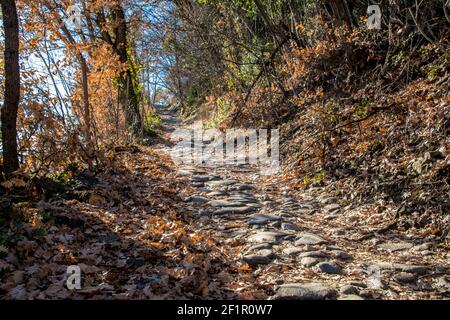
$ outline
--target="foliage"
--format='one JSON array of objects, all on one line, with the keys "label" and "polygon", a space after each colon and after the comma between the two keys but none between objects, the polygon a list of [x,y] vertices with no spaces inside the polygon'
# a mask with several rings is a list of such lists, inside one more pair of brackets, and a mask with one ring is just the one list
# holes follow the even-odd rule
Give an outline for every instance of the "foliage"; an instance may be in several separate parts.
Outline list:
[{"label": "foliage", "polygon": [[231,102],[225,97],[220,97],[215,101],[210,99],[213,97],[207,97],[209,107],[213,109],[213,115],[209,117],[209,121],[205,123],[205,129],[215,128],[219,125],[226,119],[229,117],[233,108]]},{"label": "foliage", "polygon": [[[200,116],[205,128],[280,128],[281,175],[265,179],[255,175],[243,182],[241,175],[254,168],[224,169],[229,179],[239,178],[236,192],[264,192],[256,197],[286,216],[309,210],[306,205],[297,208],[289,198],[311,199],[311,214],[301,215],[302,229],[326,231],[326,241],[334,237],[336,225],[345,234],[359,228],[378,236],[394,227],[402,231],[410,230],[414,237],[445,246],[449,232],[449,128],[450,37],[449,12],[442,1],[382,1],[382,30],[367,30],[367,1],[259,0],[187,0],[171,1],[105,0],[17,1],[20,19],[21,100],[17,123],[21,168],[6,180],[0,175],[0,294],[8,299],[127,298],[146,299],[267,298],[271,284],[280,283],[274,274],[283,275],[292,267],[286,264],[257,268],[240,262],[243,236],[229,237],[247,223],[207,216],[210,203],[187,203],[194,187],[204,183],[182,177],[164,150],[171,143],[159,113],[166,103],[189,121]],[[85,289],[71,293],[60,285],[66,265],[82,265]],[[68,5],[82,4],[81,27],[77,28],[66,20]],[[317,272],[303,267],[294,277],[316,278]],[[366,224],[352,211],[363,208]],[[290,228],[285,224],[272,221],[269,228]],[[143,136],[158,146],[140,146]],[[208,177],[222,173],[203,168]],[[0,99],[4,100],[4,84],[0,85]],[[339,197],[340,206],[327,204]],[[389,226],[374,230],[381,221]],[[426,275],[417,280],[435,279]],[[338,206],[343,214],[333,214]],[[262,271],[272,270],[269,278]],[[297,230],[283,230],[294,235]],[[428,250],[428,254],[445,255]]]},{"label": "foliage", "polygon": [[145,115],[144,120],[144,129],[147,134],[154,135],[161,125],[161,117],[154,112],[150,111]]}]

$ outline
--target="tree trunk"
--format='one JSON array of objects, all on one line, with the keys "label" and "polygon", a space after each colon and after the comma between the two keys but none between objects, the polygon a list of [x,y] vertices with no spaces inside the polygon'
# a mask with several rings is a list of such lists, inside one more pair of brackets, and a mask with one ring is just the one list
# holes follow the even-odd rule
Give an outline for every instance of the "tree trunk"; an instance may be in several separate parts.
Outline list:
[{"label": "tree trunk", "polygon": [[[124,111],[128,129],[136,135],[141,135],[142,131],[142,124],[141,115],[139,109],[139,96],[134,87],[130,65],[126,70],[121,72],[119,78],[119,101]],[[113,10],[113,16],[116,24],[116,28],[115,32],[116,36],[114,46],[116,52],[119,57],[121,64],[125,65],[130,63],[127,50],[128,46],[127,39],[127,29],[124,11],[120,4]]]},{"label": "tree trunk", "polygon": [[89,100],[88,77],[88,69],[87,65],[86,60],[82,54],[83,53],[78,53],[78,59],[81,65],[82,80],[83,98],[83,111],[85,126],[87,145],[91,148],[91,124],[90,107]]},{"label": "tree trunk", "polygon": [[19,168],[17,138],[17,115],[20,96],[20,79],[19,56],[19,29],[16,4],[14,0],[1,0],[1,6],[3,17],[3,23],[5,38],[4,60],[5,78],[5,85],[4,104],[1,109],[1,113],[3,154],[3,167],[6,177]]},{"label": "tree trunk", "polygon": [[[120,63],[125,66],[130,62],[127,50],[128,49],[127,36],[127,27],[124,10],[120,1],[117,1],[115,6],[111,11],[114,38],[108,31],[108,22],[106,18],[105,12],[102,8],[96,12],[96,22],[101,31],[102,38],[106,43],[110,44],[114,52],[119,58]],[[128,65],[128,67],[120,72],[118,79],[118,102],[125,116],[126,123],[129,130],[136,135],[141,135],[143,131],[142,119],[139,106],[139,93],[137,92],[133,82],[132,74]]]},{"label": "tree trunk", "polygon": [[354,25],[353,18],[352,16],[350,7],[346,0],[327,0],[326,2],[325,0],[325,5],[329,5],[331,9],[333,18],[334,18],[335,22],[338,26],[345,24],[349,27],[353,27]]},{"label": "tree trunk", "polygon": [[[84,130],[86,141],[87,153],[88,160],[90,166],[90,159],[93,155],[94,147],[92,133],[92,122],[90,112],[90,108],[88,76],[89,72],[87,62],[82,52],[78,48],[77,51],[76,56],[81,68],[81,80],[83,96],[83,100],[82,113],[84,124]],[[66,37],[68,42],[74,45],[77,43],[75,39],[72,35],[70,31],[60,17],[58,17],[58,21],[61,27],[62,32]]]}]

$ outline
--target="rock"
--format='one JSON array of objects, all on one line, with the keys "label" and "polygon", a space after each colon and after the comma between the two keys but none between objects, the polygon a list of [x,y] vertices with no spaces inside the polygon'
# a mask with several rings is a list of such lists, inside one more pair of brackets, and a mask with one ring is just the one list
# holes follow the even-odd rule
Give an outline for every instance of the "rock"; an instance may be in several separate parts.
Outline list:
[{"label": "rock", "polygon": [[359,294],[359,289],[357,287],[350,285],[346,285],[340,288],[340,293],[346,295],[355,295]]},{"label": "rock", "polygon": [[301,248],[303,248],[303,251],[314,251],[318,250],[318,246],[316,245],[305,245]]},{"label": "rock", "polygon": [[434,252],[430,250],[424,250],[422,251],[418,251],[419,254],[426,256],[433,255]]},{"label": "rock", "polygon": [[296,235],[292,234],[287,235],[284,239],[284,240],[288,241],[292,241],[296,239]]},{"label": "rock", "polygon": [[214,215],[218,215],[237,214],[241,214],[250,212],[254,210],[253,208],[247,206],[241,207],[232,207],[222,208],[218,209],[213,212]]},{"label": "rock", "polygon": [[117,234],[113,233],[107,233],[109,234],[100,235],[98,238],[99,241],[108,244],[112,244],[116,242],[120,241],[120,237]]},{"label": "rock", "polygon": [[445,159],[446,157],[446,150],[445,146],[444,146],[439,149],[434,151],[429,152],[429,158],[434,159],[434,160]]},{"label": "rock", "polygon": [[193,176],[192,179],[193,182],[205,182],[219,179],[221,177],[213,176],[205,175],[207,176]]},{"label": "rock", "polygon": [[355,214],[351,215],[347,215],[346,217],[346,221],[347,223],[351,223],[355,222],[359,220],[359,218],[358,214]]},{"label": "rock", "polygon": [[305,257],[301,259],[300,264],[305,267],[309,267],[307,268],[314,266],[323,260],[319,258],[307,257]]},{"label": "rock", "polygon": [[322,258],[326,258],[327,256],[326,254],[321,251],[307,251],[309,252],[304,252],[299,256],[304,257]]},{"label": "rock", "polygon": [[261,256],[265,256],[270,258],[274,257],[274,254],[272,250],[270,249],[262,249],[257,252],[257,254]]},{"label": "rock", "polygon": [[407,273],[412,273],[420,275],[426,274],[428,270],[429,269],[425,266],[416,265],[398,264],[398,263],[393,265],[396,267],[394,268],[400,270]]},{"label": "rock", "polygon": [[339,250],[333,250],[331,253],[332,257],[336,259],[347,260],[351,260],[352,258],[352,257],[349,253]]},{"label": "rock", "polygon": [[252,246],[247,249],[246,252],[247,253],[253,252],[265,249],[270,249],[272,248],[272,244],[268,243],[261,243]]},{"label": "rock", "polygon": [[242,205],[242,203],[236,201],[222,200],[212,200],[208,202],[208,205],[215,207],[222,207],[220,208],[229,207],[241,207]]},{"label": "rock", "polygon": [[238,229],[236,230],[230,230],[227,232],[229,235],[231,237],[235,239],[241,238],[243,236],[247,234],[247,232],[246,230]]},{"label": "rock", "polygon": [[315,211],[316,210],[309,209],[303,208],[305,209],[299,209],[295,210],[295,214],[300,216],[303,215],[310,215],[314,213]]},{"label": "rock", "polygon": [[346,234],[345,230],[341,229],[333,229],[332,232],[333,235],[337,236],[341,236]]},{"label": "rock", "polygon": [[[269,225],[271,227],[276,229],[280,228],[281,224],[281,222],[279,221],[272,221],[274,222],[270,222]],[[294,237],[295,239],[295,236]]]},{"label": "rock", "polygon": [[314,210],[314,206],[310,204],[300,204],[300,208],[303,209]]},{"label": "rock", "polygon": [[448,273],[450,270],[450,265],[446,264],[438,264],[434,266],[436,267],[435,268],[437,272],[442,273]]},{"label": "rock", "polygon": [[275,300],[319,300],[330,299],[335,298],[337,294],[336,290],[322,284],[318,283],[309,283],[305,284],[289,284],[281,285],[277,290],[275,295],[270,299]]},{"label": "rock", "polygon": [[354,294],[349,294],[351,295],[344,295],[338,296],[340,297],[336,300],[366,300],[362,297]]},{"label": "rock", "polygon": [[284,208],[287,208],[291,210],[296,210],[300,209],[300,206],[297,204],[291,204],[289,205],[284,205]]},{"label": "rock", "polygon": [[375,269],[377,268],[381,270],[397,270],[409,273],[413,273],[421,275],[427,273],[428,269],[426,266],[415,265],[411,265],[399,263],[398,263],[381,262],[376,264],[369,267],[369,269]]},{"label": "rock", "polygon": [[448,290],[450,290],[450,276],[441,276],[436,282],[435,286],[441,288]]},{"label": "rock", "polygon": [[200,217],[209,216],[211,215],[211,211],[210,210],[206,210],[202,209],[197,212],[193,212],[193,214]]},{"label": "rock", "polygon": [[422,158],[418,158],[417,160],[412,163],[412,169],[418,173],[418,174],[422,174],[423,168],[424,170],[424,165],[426,161],[426,159]]},{"label": "rock", "polygon": [[352,286],[363,288],[367,288],[367,285],[365,283],[358,281],[349,281],[348,280],[347,285]]},{"label": "rock", "polygon": [[288,235],[286,233],[278,232],[273,232],[268,231],[264,232],[260,232],[251,236],[247,239],[251,242],[256,242],[263,243],[261,242],[275,243],[273,244],[279,243],[281,239]]},{"label": "rock", "polygon": [[374,238],[370,240],[370,242],[372,246],[376,246],[381,243],[381,240],[377,238]]},{"label": "rock", "polygon": [[402,283],[410,283],[415,282],[417,278],[416,275],[410,273],[402,272],[394,276],[394,279],[399,282]]},{"label": "rock", "polygon": [[292,216],[291,213],[290,213],[286,211],[281,211],[279,214],[280,217],[283,218],[287,218]]},{"label": "rock", "polygon": [[237,189],[237,190],[242,191],[247,190],[251,190],[255,189],[255,187],[251,185],[246,184],[242,184],[238,186]]},{"label": "rock", "polygon": [[429,243],[424,243],[419,245],[413,246],[411,250],[417,252],[423,251],[427,251],[433,247],[433,243],[431,243],[427,242]]},{"label": "rock", "polygon": [[310,233],[302,233],[303,234],[300,234],[299,238],[295,243],[295,245],[316,244],[320,244],[325,243],[327,242],[322,238],[314,234]]},{"label": "rock", "polygon": [[373,265],[371,265],[368,267],[368,271],[371,273],[377,272],[379,270],[395,270],[395,268],[394,263],[384,262],[380,262]]},{"label": "rock", "polygon": [[294,256],[298,255],[304,251],[304,250],[301,249],[297,247],[288,247],[284,249],[283,249],[282,253],[289,256]]},{"label": "rock", "polygon": [[328,212],[334,212],[339,210],[340,209],[340,205],[335,203],[333,204],[329,204],[324,207],[324,210]]},{"label": "rock", "polygon": [[103,291],[114,291],[114,287],[112,285],[105,283],[100,283],[99,285],[99,289]]},{"label": "rock", "polygon": [[183,176],[190,176],[194,174],[192,170],[184,169],[179,169],[178,171],[177,169],[177,174]]},{"label": "rock", "polygon": [[205,186],[206,185],[202,182],[193,182],[192,185],[193,187],[200,188]]},{"label": "rock", "polygon": [[290,223],[281,223],[281,229],[283,230],[298,231],[302,229],[298,226]]},{"label": "rock", "polygon": [[226,193],[221,191],[212,191],[214,192],[207,193],[208,198],[209,197],[213,197],[222,196],[226,195]]},{"label": "rock", "polygon": [[23,282],[24,278],[24,271],[17,270],[12,273],[12,279],[15,285],[21,284]]},{"label": "rock", "polygon": [[326,248],[326,250],[331,250],[329,251],[337,250],[341,250],[340,247],[339,247],[332,245],[328,245],[324,248]]},{"label": "rock", "polygon": [[380,244],[379,247],[380,248],[387,251],[392,252],[405,250],[409,249],[413,247],[413,245],[412,243],[404,242],[385,242],[387,243]]},{"label": "rock", "polygon": [[320,204],[324,204],[323,205],[336,203],[339,200],[335,197],[324,197],[322,196],[316,199],[317,200],[318,200]]},{"label": "rock", "polygon": [[240,181],[234,180],[219,180],[215,181],[209,181],[207,182],[207,186],[211,188],[215,188],[226,187],[237,183]]},{"label": "rock", "polygon": [[107,202],[107,200],[102,196],[98,194],[94,193],[92,193],[89,198],[88,203],[94,206],[102,206],[106,204]]},{"label": "rock", "polygon": [[360,296],[367,299],[372,299],[373,297],[373,295],[371,291],[366,289],[362,290],[359,293]]},{"label": "rock", "polygon": [[273,221],[277,221],[281,220],[281,218],[277,216],[261,214],[255,214],[246,218],[245,221],[251,225],[256,225],[254,224],[261,225],[266,224]]},{"label": "rock", "polygon": [[194,197],[189,197],[187,200],[187,202],[190,202],[200,204],[206,203],[210,200],[204,197],[196,196],[192,196]]},{"label": "rock", "polygon": [[257,203],[257,199],[254,198],[249,196],[235,195],[231,195],[233,196],[229,196],[228,199],[230,201],[237,201],[243,203]]},{"label": "rock", "polygon": [[342,270],[340,266],[334,263],[330,262],[322,262],[317,265],[317,266],[320,271],[324,273],[333,274],[337,274],[341,273]]},{"label": "rock", "polygon": [[273,255],[273,254],[272,250],[266,249],[264,249],[255,254],[251,255],[248,255],[243,257],[243,261],[253,267],[263,264],[269,264]]},{"label": "rock", "polygon": [[[367,288],[369,289],[382,290],[386,290],[387,288],[387,286],[385,282],[379,277],[373,275],[367,279]],[[361,295],[361,292],[360,293]]]}]

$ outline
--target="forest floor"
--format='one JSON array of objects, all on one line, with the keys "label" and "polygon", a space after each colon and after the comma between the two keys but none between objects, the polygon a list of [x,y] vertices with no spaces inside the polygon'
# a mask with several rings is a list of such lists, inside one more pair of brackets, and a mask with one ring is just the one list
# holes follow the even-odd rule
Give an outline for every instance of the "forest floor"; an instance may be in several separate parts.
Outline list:
[{"label": "forest floor", "polygon": [[[415,231],[403,232],[387,227],[389,223],[366,207],[345,202],[325,187],[316,187],[301,191],[291,191],[281,177],[260,176],[258,168],[247,165],[218,167],[198,166],[177,166],[170,160],[169,152],[174,143],[167,138],[172,130],[182,125],[170,111],[161,110],[164,128],[153,146],[125,147],[119,150],[112,168],[94,177],[80,175],[74,178],[82,190],[89,190],[83,200],[60,196],[25,205],[21,210],[29,216],[29,223],[16,226],[20,237],[10,240],[10,246],[0,246],[0,296],[6,299],[194,299],[450,299],[450,271],[448,246]],[[70,264],[81,267],[81,289],[72,291],[66,288],[67,268]]]}]

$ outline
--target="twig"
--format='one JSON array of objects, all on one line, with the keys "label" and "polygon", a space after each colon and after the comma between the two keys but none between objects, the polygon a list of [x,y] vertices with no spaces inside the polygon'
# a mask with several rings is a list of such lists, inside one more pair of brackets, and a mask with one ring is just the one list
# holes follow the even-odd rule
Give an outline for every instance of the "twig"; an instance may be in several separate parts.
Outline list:
[{"label": "twig", "polygon": [[235,123],[235,122],[242,111],[243,108],[247,103],[254,88],[259,80],[262,76],[266,69],[265,67],[270,64],[271,64],[275,57],[278,52],[289,39],[289,37],[286,37],[273,52],[271,56],[268,61],[265,62],[259,73],[253,82],[249,89],[243,102],[234,115],[231,122],[231,127],[233,127]]},{"label": "twig", "polygon": [[446,0],[448,1],[445,3],[443,8],[445,16],[448,22],[450,23],[450,15],[447,10],[448,10],[447,6],[448,8],[450,5],[450,0]]},{"label": "twig", "polygon": [[355,240],[357,241],[361,241],[366,240],[375,236],[386,232],[396,227],[398,222],[397,219],[398,219],[400,210],[404,207],[403,206],[402,204],[396,211],[395,215],[390,223],[386,226],[380,229],[372,231],[367,234],[360,237]]},{"label": "twig", "polygon": [[411,9],[412,8],[408,8],[408,12],[409,11],[414,22],[418,30],[426,40],[433,44],[436,42],[433,40],[427,35],[425,33],[419,25],[416,18],[413,13]]}]

